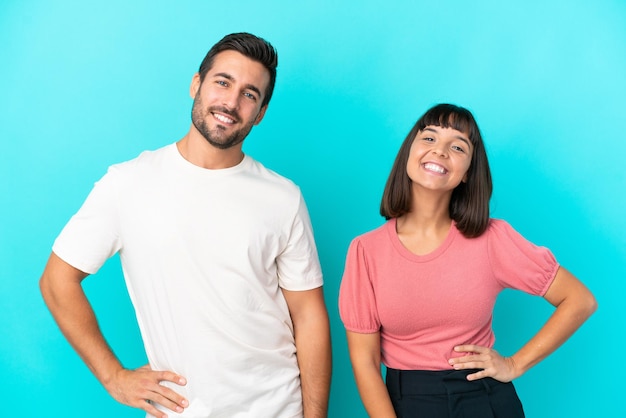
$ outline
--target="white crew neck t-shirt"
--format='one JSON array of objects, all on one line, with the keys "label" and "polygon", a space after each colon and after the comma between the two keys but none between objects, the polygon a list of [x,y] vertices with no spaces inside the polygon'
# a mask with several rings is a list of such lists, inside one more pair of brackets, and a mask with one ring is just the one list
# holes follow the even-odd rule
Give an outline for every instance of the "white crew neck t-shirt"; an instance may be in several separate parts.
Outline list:
[{"label": "white crew neck t-shirt", "polygon": [[307,209],[298,187],[246,155],[238,166],[217,170],[207,170],[191,164],[181,156],[175,143],[155,151],[143,153],[134,160],[111,166],[105,176],[98,181],[78,213],[73,216],[54,243],[53,250],[64,261],[87,273],[94,274],[110,256],[119,251],[126,282],[135,310],[151,367],[156,370],[171,370],[188,378],[187,386],[169,386],[191,401],[183,414],[166,411],[170,417],[298,417],[302,415],[302,401],[292,322],[280,288],[297,291],[321,287],[323,280]]}]

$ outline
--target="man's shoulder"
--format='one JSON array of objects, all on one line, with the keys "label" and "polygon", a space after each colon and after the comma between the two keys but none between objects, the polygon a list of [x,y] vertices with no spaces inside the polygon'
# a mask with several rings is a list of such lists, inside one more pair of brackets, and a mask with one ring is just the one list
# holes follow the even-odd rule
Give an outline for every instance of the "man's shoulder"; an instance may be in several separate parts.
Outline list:
[{"label": "man's shoulder", "polygon": [[129,160],[128,160],[114,164],[109,167],[109,171],[129,172],[148,169],[160,166],[164,162],[171,158],[172,148],[176,145],[170,144],[154,150],[145,150],[135,157]]},{"label": "man's shoulder", "polygon": [[291,179],[267,167],[260,162],[249,156],[246,157],[250,160],[249,170],[254,180],[267,187],[273,188],[277,190],[282,190],[288,193],[295,193],[299,194],[300,192],[299,186]]}]

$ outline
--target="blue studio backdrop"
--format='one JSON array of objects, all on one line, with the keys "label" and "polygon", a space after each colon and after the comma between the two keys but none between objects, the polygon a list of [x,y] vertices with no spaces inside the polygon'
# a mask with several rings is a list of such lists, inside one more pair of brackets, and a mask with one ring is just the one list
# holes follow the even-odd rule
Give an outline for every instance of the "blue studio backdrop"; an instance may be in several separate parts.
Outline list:
[{"label": "blue studio backdrop", "polygon": [[[23,417],[142,417],[143,413],[116,403],[102,388],[61,335],[39,295],[38,281],[56,236],[109,165],[136,157],[143,149],[155,149],[182,138],[190,123],[189,83],[207,49],[228,32],[248,31],[268,39],[279,51],[278,83],[265,119],[245,142],[244,151],[301,186],[309,207],[325,276],[325,290],[332,326],[334,365],[330,417],[365,417],[352,375],[344,334],[336,304],[346,250],[352,238],[383,223],[378,207],[382,189],[398,147],[416,119],[431,105],[447,101],[472,109],[483,132],[494,176],[493,217],[504,218],[531,241],[550,248],[561,263],[586,283],[600,301],[597,313],[562,348],[515,382],[529,418],[616,416],[626,384],[617,377],[626,320],[622,299],[626,291],[626,170],[624,162],[624,121],[626,90],[626,4],[623,0],[429,1],[231,1],[5,0],[0,5],[0,233],[0,394],[6,414]],[[124,286],[117,256],[84,283],[108,340],[126,367],[139,367],[146,362],[132,307]],[[506,290],[499,299],[495,312],[496,348],[505,355],[514,353],[543,323],[553,309],[542,299]]]}]

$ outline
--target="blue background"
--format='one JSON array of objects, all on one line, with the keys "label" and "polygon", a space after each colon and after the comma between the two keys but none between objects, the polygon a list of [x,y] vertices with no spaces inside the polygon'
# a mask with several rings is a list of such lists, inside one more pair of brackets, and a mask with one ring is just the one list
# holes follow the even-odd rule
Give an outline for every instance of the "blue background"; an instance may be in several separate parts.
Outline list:
[{"label": "blue background", "polygon": [[[429,1],[177,1],[4,1],[0,5],[0,239],[0,394],[5,412],[22,417],[141,417],[143,413],[115,403],[101,387],[57,330],[39,295],[37,283],[57,234],[108,166],[177,140],[189,129],[191,101],[187,86],[208,48],[228,32],[248,31],[267,38],[280,51],[277,87],[265,119],[245,142],[245,151],[301,186],[309,206],[326,279],[325,291],[332,323],[334,367],[330,417],[365,417],[354,383],[336,303],[346,248],[353,237],[383,223],[377,211],[382,189],[396,151],[415,120],[430,106],[441,101],[459,104],[473,110],[485,138],[495,180],[492,216],[504,218],[529,239],[552,249],[559,261],[592,288],[600,304],[598,312],[561,349],[516,382],[529,417],[615,416],[626,386],[618,377],[623,349],[625,316],[622,299],[626,289],[626,223],[624,214],[626,181],[624,134],[626,86],[626,2],[621,0]],[[116,256],[85,284],[107,338],[126,367],[139,367],[146,361]],[[499,298],[495,314],[496,348],[510,355],[534,333],[552,311],[543,299],[508,291]]]}]

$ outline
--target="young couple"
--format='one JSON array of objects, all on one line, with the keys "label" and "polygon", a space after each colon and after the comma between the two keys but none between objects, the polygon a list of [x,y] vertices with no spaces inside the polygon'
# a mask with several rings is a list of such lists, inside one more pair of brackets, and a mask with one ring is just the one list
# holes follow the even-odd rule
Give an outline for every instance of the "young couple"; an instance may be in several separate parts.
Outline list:
[{"label": "young couple", "polygon": [[[242,152],[242,145],[251,128],[262,121],[274,89],[278,54],[269,42],[248,33],[229,34],[211,48],[191,81],[192,125],[178,142],[110,167],[57,238],[39,284],[44,298],[64,335],[109,393],[119,402],[145,411],[149,417],[326,417],[332,373],[329,322],[322,289],[323,280],[308,212],[299,188]],[[437,105],[421,117],[403,143],[386,186],[380,211],[387,221],[382,227],[356,238],[349,248],[339,301],[358,389],[368,413],[374,417],[422,417],[489,416],[524,416],[511,382],[553,351],[569,337],[595,309],[595,299],[576,278],[558,264],[549,250],[530,244],[503,221],[488,218],[492,179],[480,133],[470,111],[451,105]],[[108,346],[81,283],[118,252],[150,364],[135,370],[126,369]],[[491,313],[497,294],[504,288],[514,288],[545,297],[557,309],[539,333],[510,358],[494,352]],[[380,372],[381,362],[387,367],[386,385]]]}]

